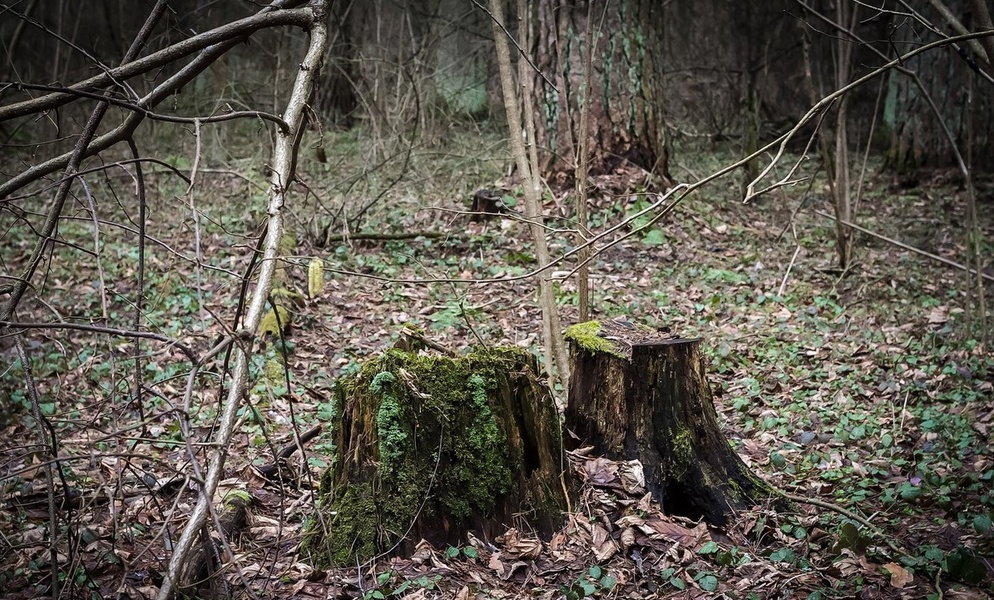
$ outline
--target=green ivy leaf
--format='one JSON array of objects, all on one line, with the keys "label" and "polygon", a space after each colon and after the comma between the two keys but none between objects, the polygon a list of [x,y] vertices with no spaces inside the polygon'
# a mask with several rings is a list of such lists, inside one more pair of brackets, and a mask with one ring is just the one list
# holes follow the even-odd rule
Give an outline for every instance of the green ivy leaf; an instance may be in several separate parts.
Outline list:
[{"label": "green ivy leaf", "polygon": [[698,550],[698,554],[704,555],[711,554],[718,552],[720,548],[717,543],[713,541],[710,541],[705,544]]},{"label": "green ivy leaf", "polygon": [[650,246],[657,246],[666,243],[666,238],[662,231],[654,228],[646,233],[642,240],[645,245]]},{"label": "green ivy leaf", "polygon": [[711,574],[703,574],[697,576],[697,581],[702,590],[710,592],[716,590],[718,585],[718,578]]},{"label": "green ivy leaf", "polygon": [[973,529],[979,534],[985,534],[992,528],[992,518],[988,513],[983,515],[977,515],[973,520]]}]

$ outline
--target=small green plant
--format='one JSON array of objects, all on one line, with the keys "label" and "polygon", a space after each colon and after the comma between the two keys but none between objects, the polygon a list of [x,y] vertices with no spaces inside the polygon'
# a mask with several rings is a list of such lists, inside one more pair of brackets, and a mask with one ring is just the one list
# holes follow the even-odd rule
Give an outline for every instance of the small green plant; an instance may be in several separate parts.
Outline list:
[{"label": "small green plant", "polygon": [[701,589],[707,592],[712,592],[716,590],[719,582],[716,575],[707,571],[702,571],[695,575],[694,580]]},{"label": "small green plant", "polygon": [[679,590],[686,590],[686,582],[676,574],[676,569],[672,567],[667,567],[660,572],[660,577],[668,584]]},{"label": "small green plant", "polygon": [[586,598],[593,597],[602,592],[610,592],[617,584],[617,579],[609,574],[604,573],[601,567],[597,565],[593,565],[579,576],[576,580],[569,585],[561,588],[566,600],[579,600]]},{"label": "small green plant", "polygon": [[376,575],[376,587],[364,591],[362,600],[382,600],[388,597],[400,597],[410,590],[418,590],[433,591],[438,589],[438,584],[441,579],[441,575],[428,576],[423,575],[413,579],[402,579],[396,571],[388,570]]},{"label": "small green plant", "polygon": [[474,560],[479,557],[478,551],[473,546],[467,546],[462,548],[454,546],[450,546],[446,548],[445,553],[446,558],[451,559],[455,559],[460,557],[460,555],[468,559]]}]

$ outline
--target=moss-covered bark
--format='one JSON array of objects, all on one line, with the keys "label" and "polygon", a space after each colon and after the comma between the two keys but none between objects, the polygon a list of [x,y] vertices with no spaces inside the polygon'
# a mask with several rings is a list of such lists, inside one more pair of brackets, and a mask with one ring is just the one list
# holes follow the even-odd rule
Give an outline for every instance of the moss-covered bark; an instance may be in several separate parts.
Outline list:
[{"label": "moss-covered bark", "polygon": [[531,526],[552,533],[566,504],[560,474],[562,462],[558,415],[549,392],[539,381],[533,356],[517,348],[483,349],[465,357],[428,356],[393,350],[366,364],[358,375],[338,382],[335,396],[336,406],[330,432],[336,446],[331,466],[322,478],[319,512],[308,529],[304,547],[317,564],[348,565],[394,549],[409,549],[422,538],[438,545],[459,543],[468,529],[487,536],[512,524],[515,515],[528,513]]}]

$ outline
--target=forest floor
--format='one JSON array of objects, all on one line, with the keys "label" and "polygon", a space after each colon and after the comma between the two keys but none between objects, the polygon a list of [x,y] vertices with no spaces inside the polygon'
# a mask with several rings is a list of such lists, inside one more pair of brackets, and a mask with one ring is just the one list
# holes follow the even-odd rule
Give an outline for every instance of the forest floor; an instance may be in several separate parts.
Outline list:
[{"label": "forest floor", "polygon": [[[482,131],[455,142],[380,159],[361,152],[355,134],[325,134],[329,164],[305,154],[289,222],[297,240],[286,270],[305,298],[310,258],[325,260],[325,289],[296,306],[288,346],[289,386],[264,375],[275,345],[262,349],[252,374],[255,383],[229,455],[223,490],[246,489],[254,496],[251,521],[234,545],[220,592],[242,597],[246,581],[261,598],[985,598],[994,588],[994,447],[994,358],[975,339],[980,320],[964,290],[964,273],[869,235],[855,235],[856,263],[843,273],[836,268],[828,193],[820,182],[784,188],[745,206],[738,199],[741,175],[735,174],[693,195],[653,226],[644,218],[590,264],[594,318],[627,318],[680,336],[704,338],[721,429],[748,466],[781,491],[813,500],[785,513],[759,505],[720,529],[644,509],[641,490],[616,485],[619,465],[580,454],[571,461],[589,480],[575,511],[551,540],[534,540],[525,532],[451,548],[423,548],[416,554],[338,570],[316,570],[295,553],[302,525],[310,516],[329,441],[320,435],[292,459],[299,477],[278,486],[253,470],[293,437],[328,417],[333,382],[392,345],[406,326],[418,326],[433,341],[459,352],[477,343],[512,344],[538,351],[542,332],[534,281],[524,276],[536,265],[527,227],[512,217],[472,223],[465,213],[473,191],[505,185],[506,148],[500,138]],[[76,331],[64,337],[44,332],[28,337],[41,404],[60,440],[64,479],[76,498],[63,515],[59,549],[68,585],[78,597],[152,598],[167,563],[162,537],[176,537],[197,494],[186,486],[189,441],[175,421],[188,364],[175,348],[145,345],[146,407],[133,406],[131,342]],[[189,196],[183,183],[153,172],[149,245],[145,326],[204,352],[231,316],[263,209],[264,169],[215,156],[225,167],[201,172],[201,191]],[[45,463],[20,370],[7,367],[0,378],[0,394],[13,410],[0,419],[4,440],[20,440],[2,449],[0,585],[6,599],[43,595],[47,573]],[[45,286],[22,306],[21,320],[96,315],[127,330],[136,273],[134,237],[128,229],[105,227],[96,243],[82,198],[61,233],[79,246],[62,246],[48,268]],[[963,261],[965,191],[955,176],[943,171],[910,181],[870,170],[856,219],[862,226],[953,260]],[[593,178],[591,230],[602,232],[655,200],[640,189],[641,173],[634,171]],[[732,159],[734,149],[679,143],[670,170],[678,181],[693,181]],[[217,378],[207,378],[194,399],[192,442],[208,441],[218,406]],[[546,197],[553,254],[571,249],[568,196]],[[977,183],[987,259],[994,234],[994,193],[989,179]],[[113,181],[93,183],[109,221],[125,222],[134,211],[105,195]],[[565,278],[556,287],[564,324],[577,320],[575,283]],[[31,236],[11,225],[2,242],[28,245]],[[389,240],[362,239],[362,233],[418,236]],[[204,269],[190,266],[198,238]],[[0,354],[14,365],[13,345],[4,343]],[[85,244],[95,244],[102,261],[89,260]]]}]

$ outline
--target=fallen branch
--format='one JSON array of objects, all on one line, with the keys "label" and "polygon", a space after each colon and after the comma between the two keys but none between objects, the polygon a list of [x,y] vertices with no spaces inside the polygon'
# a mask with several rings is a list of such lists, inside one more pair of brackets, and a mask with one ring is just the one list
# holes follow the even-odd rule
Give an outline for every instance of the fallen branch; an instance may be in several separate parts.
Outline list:
[{"label": "fallen branch", "polygon": [[257,467],[258,472],[267,479],[272,480],[278,480],[282,477],[280,475],[285,467],[285,461],[299,449],[302,451],[304,445],[314,438],[318,436],[322,430],[322,425],[319,424],[300,435],[299,442],[296,440],[291,441],[276,453],[276,457],[273,462]]},{"label": "fallen branch", "polygon": [[421,237],[432,239],[447,237],[455,237],[450,234],[439,232],[412,232],[408,233],[370,233],[340,234],[328,235],[323,238],[324,242],[337,242],[355,240],[384,241],[414,239]]},{"label": "fallen branch", "polygon": [[[279,245],[284,231],[284,215],[288,186],[293,182],[297,151],[306,123],[307,101],[311,94],[327,46],[327,0],[313,2],[305,9],[310,17],[310,42],[305,56],[301,62],[283,114],[291,130],[287,133],[277,130],[267,209],[268,219],[255,287],[247,304],[245,316],[238,333],[240,337],[253,338],[259,327],[271,289],[280,253]],[[233,345],[234,364],[226,397],[222,402],[210,464],[197,503],[175,545],[157,600],[169,600],[177,589],[194,546],[212,509],[212,499],[222,476],[239,409],[249,384],[249,364],[251,360],[251,344]]]},{"label": "fallen branch", "polygon": [[[843,224],[872,237],[876,238],[901,248],[926,257],[949,266],[969,273],[976,276],[977,275],[989,281],[994,281],[994,276],[981,272],[946,258],[928,252],[888,237],[847,221],[842,221]],[[818,210],[813,210],[817,215],[835,220],[834,216]]]}]

